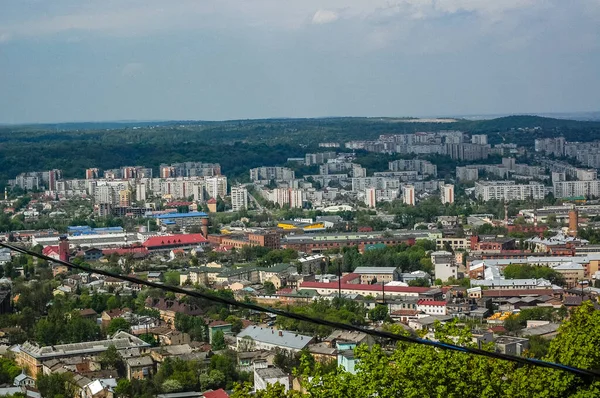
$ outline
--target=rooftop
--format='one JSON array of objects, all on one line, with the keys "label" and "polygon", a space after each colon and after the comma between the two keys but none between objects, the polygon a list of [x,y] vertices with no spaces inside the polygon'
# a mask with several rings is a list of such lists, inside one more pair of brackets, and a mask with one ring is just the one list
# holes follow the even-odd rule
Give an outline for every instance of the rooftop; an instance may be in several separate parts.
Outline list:
[{"label": "rooftop", "polygon": [[313,337],[303,335],[293,332],[268,328],[264,328],[256,326],[249,326],[240,332],[237,336],[238,340],[247,337],[259,342],[280,346],[293,349],[300,350],[307,346],[311,341]]},{"label": "rooftop", "polygon": [[41,347],[31,343],[27,342],[20,346],[20,350],[40,360],[47,359],[55,357],[70,356],[89,353],[97,353],[105,351],[109,346],[113,345],[119,350],[137,347],[148,347],[149,344],[138,338],[128,333],[120,331],[115,334],[111,339],[78,343],[57,345],[53,346],[45,346]]},{"label": "rooftop", "polygon": [[353,273],[360,274],[393,274],[398,269],[395,267],[357,267],[353,272]]},{"label": "rooftop", "polygon": [[186,218],[195,217],[208,218],[207,214],[203,212],[189,212],[187,213],[171,213],[154,215],[153,217],[157,219],[171,219]]}]

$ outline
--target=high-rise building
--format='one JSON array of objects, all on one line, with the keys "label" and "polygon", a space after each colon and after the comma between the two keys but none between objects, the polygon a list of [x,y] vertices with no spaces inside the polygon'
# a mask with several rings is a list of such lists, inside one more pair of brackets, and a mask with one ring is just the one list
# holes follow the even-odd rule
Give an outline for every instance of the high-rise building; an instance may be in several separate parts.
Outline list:
[{"label": "high-rise building", "polygon": [[488,144],[488,136],[484,134],[479,134],[481,135],[472,135],[471,139],[471,143],[473,144],[486,145]]},{"label": "high-rise building", "polygon": [[243,209],[248,209],[248,193],[246,188],[241,186],[231,187],[231,195],[232,211],[239,211]]},{"label": "high-rise building", "polygon": [[376,188],[372,187],[365,189],[365,204],[370,208],[375,208],[376,206]]},{"label": "high-rise building", "polygon": [[127,207],[131,206],[131,201],[132,195],[130,190],[121,190],[119,193],[119,206],[122,207]]},{"label": "high-rise building", "polygon": [[147,185],[144,183],[138,183],[135,190],[136,196],[136,201],[139,202],[146,201],[147,199]]},{"label": "high-rise building", "polygon": [[413,206],[415,205],[415,187],[412,185],[406,185],[402,187],[403,195],[403,202],[408,205]]},{"label": "high-rise building", "polygon": [[454,185],[450,184],[445,184],[441,185],[440,190],[441,200],[443,204],[449,203],[450,204],[454,203]]},{"label": "high-rise building", "polygon": [[86,180],[98,179],[100,175],[99,173],[100,173],[98,168],[90,168],[85,170],[85,176]]},{"label": "high-rise building", "polygon": [[223,198],[227,195],[227,177],[223,176],[215,176],[213,177],[209,177],[205,178],[205,187],[209,197],[214,198],[220,197]]},{"label": "high-rise building", "polygon": [[509,201],[512,200],[517,200],[534,199],[539,200],[545,198],[545,188],[543,184],[536,182],[531,182],[528,184],[517,184],[513,181],[476,181],[474,191],[475,197],[484,201],[488,201],[493,199]]},{"label": "high-rise building", "polygon": [[303,208],[303,191],[298,189],[284,188],[277,188],[273,190],[271,195],[272,201],[278,204],[282,207],[287,205],[291,208]]}]

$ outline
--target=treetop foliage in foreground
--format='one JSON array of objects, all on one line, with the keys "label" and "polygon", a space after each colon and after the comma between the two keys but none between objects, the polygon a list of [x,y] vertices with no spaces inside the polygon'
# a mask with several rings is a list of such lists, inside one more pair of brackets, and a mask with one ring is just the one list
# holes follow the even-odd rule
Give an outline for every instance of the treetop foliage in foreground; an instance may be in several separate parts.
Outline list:
[{"label": "treetop foliage in foreground", "polygon": [[[600,397],[600,380],[590,380],[581,378],[566,372],[539,367],[521,366],[511,362],[408,343],[399,343],[394,351],[388,352],[376,345],[370,350],[365,346],[358,347],[355,354],[358,359],[356,376],[338,369],[337,373],[322,373],[317,366],[311,374],[300,375],[307,393],[303,394],[296,391],[284,392],[280,385],[270,386],[267,390],[258,392],[254,397],[263,398],[286,397],[290,398],[311,397],[333,398],[352,397],[376,397],[381,398],[404,397],[490,397],[537,397],[541,398],[562,397]],[[561,326],[558,336],[551,342],[544,360],[586,369],[600,370],[600,352],[597,348],[600,343],[600,311],[596,311],[590,302],[586,302],[572,313],[571,318]],[[455,329],[456,325],[439,328],[435,336],[443,340],[451,341],[443,335],[459,335],[459,341],[470,344],[471,339],[465,333]],[[238,386],[232,398],[250,398],[248,386]],[[307,376],[314,376],[309,382]]]}]

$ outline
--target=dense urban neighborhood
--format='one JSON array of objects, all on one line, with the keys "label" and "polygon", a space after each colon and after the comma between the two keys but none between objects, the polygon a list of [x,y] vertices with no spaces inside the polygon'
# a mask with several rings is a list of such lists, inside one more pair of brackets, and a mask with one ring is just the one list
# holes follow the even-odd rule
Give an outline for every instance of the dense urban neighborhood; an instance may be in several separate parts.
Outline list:
[{"label": "dense urban neighborhood", "polygon": [[[600,270],[600,141],[574,142],[554,130],[544,136],[544,127],[515,125],[500,132],[480,133],[437,128],[424,131],[380,134],[369,140],[330,140],[296,145],[294,151],[246,168],[223,166],[201,152],[188,161],[105,168],[100,163],[80,170],[53,168],[21,171],[5,181],[0,219],[1,242],[46,256],[42,259],[5,247],[0,250],[0,396],[108,398],[113,397],[329,397],[454,396],[525,397],[599,393],[598,381],[583,381],[570,374],[383,339],[371,335],[233,306],[159,288],[169,286],[344,324],[589,369],[598,369]],[[95,273],[95,269],[158,284],[156,288]],[[540,137],[523,143],[518,134]]]}]

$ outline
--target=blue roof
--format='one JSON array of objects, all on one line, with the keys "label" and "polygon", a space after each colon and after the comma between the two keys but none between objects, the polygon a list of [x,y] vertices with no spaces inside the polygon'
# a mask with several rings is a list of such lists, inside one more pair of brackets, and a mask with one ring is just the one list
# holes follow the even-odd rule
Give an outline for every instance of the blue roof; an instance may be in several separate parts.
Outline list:
[{"label": "blue roof", "polygon": [[190,212],[186,213],[172,213],[155,215],[152,217],[159,219],[171,219],[182,218],[195,217],[199,217],[208,218],[207,214],[203,212]]},{"label": "blue roof", "polygon": [[173,225],[177,223],[169,219],[163,219],[162,223],[166,225]]}]

